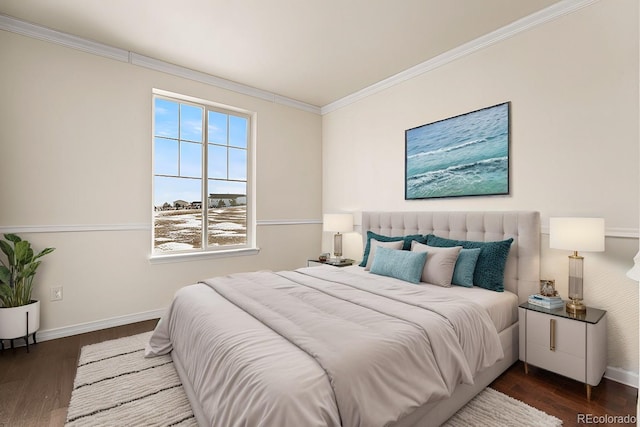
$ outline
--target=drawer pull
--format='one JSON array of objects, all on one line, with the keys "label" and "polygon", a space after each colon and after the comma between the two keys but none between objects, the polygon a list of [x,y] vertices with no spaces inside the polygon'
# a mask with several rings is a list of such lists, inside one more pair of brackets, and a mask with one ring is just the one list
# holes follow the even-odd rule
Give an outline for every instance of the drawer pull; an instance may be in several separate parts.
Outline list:
[{"label": "drawer pull", "polygon": [[556,330],[556,320],[554,319],[550,319],[550,351],[555,351],[556,343],[556,338],[555,334]]}]

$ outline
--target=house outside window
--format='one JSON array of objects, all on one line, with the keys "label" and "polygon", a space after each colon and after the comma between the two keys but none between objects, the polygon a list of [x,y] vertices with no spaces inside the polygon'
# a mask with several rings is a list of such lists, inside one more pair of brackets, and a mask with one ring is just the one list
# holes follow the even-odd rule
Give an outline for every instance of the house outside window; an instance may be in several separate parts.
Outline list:
[{"label": "house outside window", "polygon": [[154,93],[153,102],[153,255],[183,254],[224,251],[252,247],[251,185],[251,114],[193,98]]}]

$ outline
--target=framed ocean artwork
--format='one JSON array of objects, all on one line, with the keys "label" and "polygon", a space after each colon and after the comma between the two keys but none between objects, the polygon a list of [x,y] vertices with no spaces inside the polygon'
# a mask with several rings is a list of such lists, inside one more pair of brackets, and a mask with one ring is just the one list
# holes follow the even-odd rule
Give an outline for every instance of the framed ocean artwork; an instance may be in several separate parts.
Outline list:
[{"label": "framed ocean artwork", "polygon": [[503,195],[509,194],[510,102],[500,104],[406,130],[405,135],[405,200],[449,197]]}]

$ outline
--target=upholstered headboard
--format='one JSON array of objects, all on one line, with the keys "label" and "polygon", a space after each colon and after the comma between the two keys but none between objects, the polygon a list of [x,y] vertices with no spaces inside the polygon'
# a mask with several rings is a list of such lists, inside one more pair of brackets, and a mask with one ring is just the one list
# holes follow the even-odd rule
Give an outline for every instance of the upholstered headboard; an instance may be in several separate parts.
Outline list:
[{"label": "upholstered headboard", "polygon": [[400,236],[414,234],[434,234],[441,237],[460,240],[487,241],[497,241],[514,238],[506,264],[504,281],[505,289],[518,295],[519,302],[525,302],[528,296],[539,291],[540,263],[540,212],[526,211],[499,211],[475,212],[451,211],[449,212],[362,212],[362,234],[366,244],[366,232],[370,231],[387,236]]}]

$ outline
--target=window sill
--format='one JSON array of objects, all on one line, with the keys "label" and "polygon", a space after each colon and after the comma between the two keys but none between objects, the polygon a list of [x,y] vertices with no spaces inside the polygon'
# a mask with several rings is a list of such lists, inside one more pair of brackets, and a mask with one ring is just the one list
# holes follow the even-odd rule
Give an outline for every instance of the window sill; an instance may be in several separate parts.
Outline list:
[{"label": "window sill", "polygon": [[154,264],[195,261],[203,259],[210,259],[257,255],[261,249],[258,248],[245,248],[239,249],[199,252],[185,253],[176,254],[156,255],[150,255],[149,263]]}]

